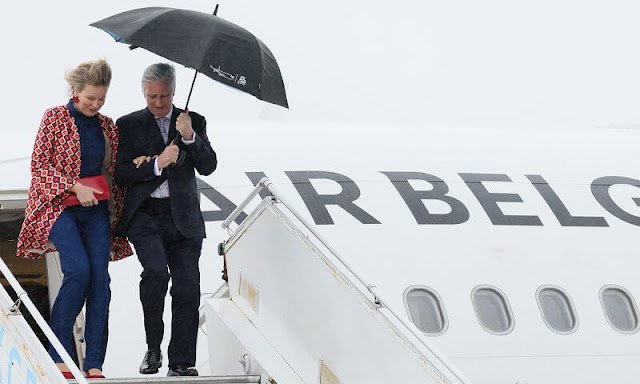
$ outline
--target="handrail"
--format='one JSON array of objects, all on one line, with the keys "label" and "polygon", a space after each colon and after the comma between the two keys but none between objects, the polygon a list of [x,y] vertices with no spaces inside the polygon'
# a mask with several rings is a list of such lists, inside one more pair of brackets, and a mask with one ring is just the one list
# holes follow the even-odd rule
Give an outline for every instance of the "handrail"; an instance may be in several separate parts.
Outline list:
[{"label": "handrail", "polygon": [[282,203],[315,237],[326,249],[330,251],[337,260],[373,295],[374,303],[386,308],[395,318],[435,356],[441,364],[449,370],[461,383],[466,384],[470,382],[455,368],[453,366],[443,354],[427,342],[426,338],[416,326],[397,314],[387,303],[386,299],[379,293],[376,286],[368,283],[356,272],[348,262],[341,257],[337,251],[326,242],[320,234],[316,232],[313,226],[289,204],[284,200],[277,189],[268,178],[264,177],[258,183],[250,194],[229,216],[222,224],[223,228],[228,229],[230,224],[247,206],[254,197],[263,189],[268,190],[272,196]]},{"label": "handrail", "polygon": [[248,205],[258,194],[262,189],[268,189],[268,186],[272,183],[265,177],[263,177],[254,188],[247,198],[239,205],[236,208],[223,222],[221,225],[223,229],[229,229],[230,225],[237,217]]},{"label": "handrail", "polygon": [[[9,283],[12,288],[15,292],[18,298],[25,306],[56,351],[70,370],[78,383],[84,384],[88,384],[86,379],[67,352],[49,326],[46,320],[44,319],[27,294],[3,260],[0,257],[0,270]],[[62,377],[61,373],[58,374]]]}]

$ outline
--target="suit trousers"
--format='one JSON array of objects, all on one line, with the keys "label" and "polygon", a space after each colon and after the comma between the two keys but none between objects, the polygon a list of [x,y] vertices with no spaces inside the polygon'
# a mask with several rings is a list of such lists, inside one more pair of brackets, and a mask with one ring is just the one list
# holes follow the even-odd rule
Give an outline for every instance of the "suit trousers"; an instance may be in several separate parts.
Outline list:
[{"label": "suit trousers", "polygon": [[165,299],[170,278],[172,303],[171,335],[168,351],[169,367],[173,368],[178,365],[195,366],[196,358],[196,344],[199,320],[200,285],[199,259],[201,252],[203,237],[187,238],[180,233],[174,222],[169,198],[159,199],[149,197],[135,213],[126,234],[134,246],[139,260],[143,268],[140,284],[140,299],[143,307],[144,323],[148,348],[160,349],[164,331],[163,315]]},{"label": "suit trousers", "polygon": [[[76,319],[86,301],[86,323],[84,337],[86,344],[86,356],[83,366],[84,370],[95,368],[101,369],[105,358],[108,334],[108,310],[110,299],[110,279],[108,271],[110,240],[110,225],[107,201],[102,201],[97,206],[83,207],[79,205],[67,207],[57,219],[50,232],[49,239],[55,246],[59,253],[62,271],[64,275],[61,286],[51,311],[50,326],[70,356],[74,356],[73,351],[73,327]],[[56,363],[61,363],[62,359],[51,345],[48,351]]]}]

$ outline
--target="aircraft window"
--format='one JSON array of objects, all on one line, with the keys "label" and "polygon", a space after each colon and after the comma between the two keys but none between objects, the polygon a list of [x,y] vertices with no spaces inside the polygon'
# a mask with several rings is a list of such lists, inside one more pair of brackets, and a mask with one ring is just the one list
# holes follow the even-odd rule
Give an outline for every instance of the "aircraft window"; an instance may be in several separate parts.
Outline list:
[{"label": "aircraft window", "polygon": [[438,335],[443,333],[447,327],[447,322],[446,315],[443,304],[438,295],[432,290],[426,287],[410,287],[405,292],[405,304],[410,318],[415,325],[422,331],[431,335]]},{"label": "aircraft window", "polygon": [[602,287],[600,296],[607,320],[613,328],[622,333],[634,333],[638,331],[638,311],[635,302],[628,292],[621,287],[613,286]]},{"label": "aircraft window", "polygon": [[558,287],[549,286],[539,287],[537,295],[538,302],[542,315],[543,319],[549,328],[559,333],[565,334],[574,332],[577,327],[577,316],[572,302],[567,294]]},{"label": "aircraft window", "polygon": [[514,325],[513,316],[508,302],[504,294],[495,287],[485,286],[478,286],[472,292],[472,299],[477,318],[481,325],[489,332],[497,334],[506,334],[512,331]]}]

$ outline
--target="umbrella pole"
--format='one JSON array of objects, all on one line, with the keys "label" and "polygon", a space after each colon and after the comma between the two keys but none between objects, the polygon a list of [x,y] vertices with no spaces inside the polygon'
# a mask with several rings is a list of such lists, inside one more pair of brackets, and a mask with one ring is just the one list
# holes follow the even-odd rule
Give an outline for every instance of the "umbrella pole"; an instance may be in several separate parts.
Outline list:
[{"label": "umbrella pole", "polygon": [[[196,69],[193,79],[184,110],[187,111],[189,103],[193,89],[198,72]],[[181,136],[179,132],[177,132],[175,137],[173,140],[173,144],[178,145],[179,140]],[[185,155],[181,150],[179,156],[182,156],[182,159],[178,158],[181,165]]]},{"label": "umbrella pole", "polygon": [[188,107],[191,96],[194,86],[198,72],[197,69],[194,74],[194,75],[191,86],[186,103],[185,110],[188,110]]},{"label": "umbrella pole", "polygon": [[[198,72],[196,69],[191,86],[186,103],[185,108],[183,109],[188,110],[188,107],[191,96],[195,82]],[[218,7],[219,9],[219,4],[216,4],[213,14],[215,16],[217,15]]]}]

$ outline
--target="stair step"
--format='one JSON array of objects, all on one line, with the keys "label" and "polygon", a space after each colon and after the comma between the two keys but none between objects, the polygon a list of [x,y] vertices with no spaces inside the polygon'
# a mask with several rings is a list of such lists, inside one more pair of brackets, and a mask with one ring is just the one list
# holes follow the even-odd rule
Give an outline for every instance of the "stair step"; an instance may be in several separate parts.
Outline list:
[{"label": "stair step", "polygon": [[[116,378],[94,379],[88,380],[92,384],[129,384],[144,383],[167,384],[182,384],[186,383],[215,384],[239,384],[260,383],[260,375],[247,375],[245,376],[219,376],[175,377],[151,377],[147,378],[143,377],[129,378]],[[69,383],[77,383],[77,380],[68,380]]]}]

